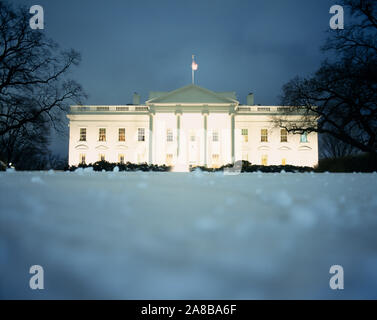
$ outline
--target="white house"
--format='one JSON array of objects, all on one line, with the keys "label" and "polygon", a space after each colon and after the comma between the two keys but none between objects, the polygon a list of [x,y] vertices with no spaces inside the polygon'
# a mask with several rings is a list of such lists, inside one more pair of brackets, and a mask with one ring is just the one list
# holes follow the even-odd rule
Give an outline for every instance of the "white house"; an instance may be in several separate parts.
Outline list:
[{"label": "white house", "polygon": [[[217,167],[239,160],[247,160],[253,164],[272,165],[282,165],[315,166],[318,161],[318,138],[316,133],[304,134],[289,134],[283,129],[274,127],[272,119],[282,111],[284,107],[254,105],[253,94],[247,96],[247,105],[240,105],[234,92],[214,92],[192,84],[170,92],[151,92],[148,100],[144,104],[140,104],[140,95],[134,94],[133,105],[105,106],[72,106],[68,115],[70,131],[69,148],[69,165],[76,165],[81,162],[93,163],[102,159],[111,162],[121,162],[164,164],[182,168],[193,166]],[[298,115],[291,114],[288,119],[297,120]]]}]

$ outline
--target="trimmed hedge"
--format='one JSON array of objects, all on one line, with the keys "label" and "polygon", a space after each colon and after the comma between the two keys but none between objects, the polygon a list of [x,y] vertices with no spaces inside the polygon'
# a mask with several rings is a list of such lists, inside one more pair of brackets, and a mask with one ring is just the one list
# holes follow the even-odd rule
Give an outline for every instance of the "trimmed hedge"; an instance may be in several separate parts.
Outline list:
[{"label": "trimmed hedge", "polygon": [[80,164],[77,166],[71,166],[66,169],[70,171],[74,171],[78,168],[85,168],[92,167],[94,171],[113,171],[115,167],[119,167],[119,171],[154,171],[165,172],[170,171],[171,167],[163,165],[161,166],[151,164],[151,165],[146,163],[136,164],[128,162],[126,163],[112,163],[105,161],[98,161],[92,164]]},{"label": "trimmed hedge", "polygon": [[333,172],[342,172],[346,173],[353,172],[377,172],[377,154],[369,154],[365,153],[363,154],[349,156],[341,158],[331,158],[321,159],[318,166],[315,169],[316,172],[326,172],[324,171]]},{"label": "trimmed hedge", "polygon": [[[360,172],[377,172],[377,154],[361,154],[357,155],[349,156],[341,158],[328,158],[319,160],[318,166],[314,168],[289,165],[269,165],[271,166],[254,165],[247,161],[242,161],[242,167],[241,172],[257,172],[257,171],[269,173],[282,172],[280,171],[291,172],[337,172],[341,173]],[[203,171],[212,172],[222,171],[226,168],[232,168],[233,164],[228,164],[219,168],[208,168],[200,166],[190,168],[191,172],[197,168]]]},{"label": "trimmed hedge", "polygon": [[[254,165],[247,161],[242,161],[242,167],[241,172],[261,172],[272,173],[284,171],[289,172],[342,172],[346,173],[353,172],[377,172],[377,154],[361,154],[340,158],[328,158],[319,160],[319,164],[316,168],[287,165],[274,165],[270,166]],[[78,168],[82,168],[93,167],[93,171],[113,171],[114,167],[118,167],[120,171],[154,171],[165,172],[170,171],[171,167],[167,166],[150,165],[146,163],[136,164],[128,162],[124,164],[118,163],[112,163],[105,161],[99,161],[92,164],[83,164],[64,168],[67,170],[73,171]],[[208,172],[213,172],[224,171],[225,168],[232,168],[233,164],[228,164],[219,168],[209,168],[201,166],[191,167],[190,171],[197,169]],[[6,165],[3,169],[0,165],[0,170],[5,170]]]},{"label": "trimmed hedge", "polygon": [[[252,165],[250,162],[242,160],[242,165],[241,172],[258,172],[272,173],[285,171],[286,172],[310,172],[315,169],[311,167],[304,167],[288,165],[272,165],[268,166],[258,165]],[[201,166],[191,167],[190,171],[197,169],[208,172],[213,172],[224,171],[225,168],[232,168],[234,164],[228,164],[218,168],[209,168]]]}]

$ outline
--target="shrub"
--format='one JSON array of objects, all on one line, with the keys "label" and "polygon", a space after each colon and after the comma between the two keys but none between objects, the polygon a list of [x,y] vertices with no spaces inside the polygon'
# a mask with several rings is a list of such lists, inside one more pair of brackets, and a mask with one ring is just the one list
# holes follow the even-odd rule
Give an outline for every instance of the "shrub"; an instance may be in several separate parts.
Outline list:
[{"label": "shrub", "polygon": [[[362,154],[341,158],[331,158],[321,159],[318,166],[315,168],[302,166],[284,165],[272,165],[268,166],[258,165],[254,165],[247,161],[242,161],[242,165],[241,172],[261,172],[272,173],[284,171],[287,172],[327,172],[372,172],[377,171],[377,155],[369,154]],[[112,163],[105,161],[99,161],[92,164],[80,164],[77,166],[70,166],[67,170],[73,171],[79,167],[83,168],[92,167],[94,171],[113,171],[114,167],[118,165],[119,171],[150,171],[165,172],[170,171],[171,167],[164,165],[159,166],[155,164],[150,165],[146,163],[136,164],[128,162],[126,163]],[[190,171],[197,169],[207,172],[213,172],[224,171],[224,169],[233,167],[233,164],[228,164],[218,168],[212,168],[201,166],[190,167]],[[0,170],[2,170],[0,163]]]},{"label": "shrub", "polygon": [[377,171],[377,154],[370,154],[364,153],[362,154],[355,155],[339,158],[329,158],[321,159],[318,166],[315,169],[316,172],[326,172],[324,171],[333,172],[372,172]]},{"label": "shrub", "polygon": [[158,171],[163,172],[170,171],[171,167],[163,165],[161,166],[152,164],[150,165],[146,163],[136,164],[128,162],[126,163],[112,163],[105,161],[98,161],[92,164],[88,164],[82,163],[77,166],[71,166],[66,170],[74,171],[78,168],[82,168],[93,167],[93,171],[100,171],[104,170],[107,171],[112,171],[117,166],[119,169],[119,171]]},{"label": "shrub", "polygon": [[3,161],[0,160],[0,171],[6,171],[7,166],[6,165]]},{"label": "shrub", "polygon": [[[304,167],[288,165],[282,166],[284,165],[272,165],[268,166],[258,165],[252,165],[250,162],[242,160],[242,165],[241,172],[259,172],[257,171],[269,173],[280,172],[284,170],[286,172],[309,172],[315,170],[311,167]],[[225,168],[229,168],[233,167],[233,164],[228,164],[218,168],[209,168],[201,166],[194,167],[190,168],[190,172],[198,168],[202,170],[202,171],[211,172],[224,171]]]}]

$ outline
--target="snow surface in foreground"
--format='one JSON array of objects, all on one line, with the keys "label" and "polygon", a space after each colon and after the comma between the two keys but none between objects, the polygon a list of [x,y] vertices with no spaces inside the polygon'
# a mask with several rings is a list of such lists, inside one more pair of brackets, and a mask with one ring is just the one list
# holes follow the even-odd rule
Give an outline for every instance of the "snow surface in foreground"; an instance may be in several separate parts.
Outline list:
[{"label": "snow surface in foreground", "polygon": [[[0,298],[92,298],[173,299],[331,298],[377,298],[377,174],[267,174],[257,173],[225,176],[220,173],[97,173],[80,171],[74,173],[34,172],[9,172],[0,174]],[[36,264],[43,266],[45,275],[45,290],[29,290],[29,267]],[[345,290],[332,291],[329,287],[330,265],[343,265]]]}]

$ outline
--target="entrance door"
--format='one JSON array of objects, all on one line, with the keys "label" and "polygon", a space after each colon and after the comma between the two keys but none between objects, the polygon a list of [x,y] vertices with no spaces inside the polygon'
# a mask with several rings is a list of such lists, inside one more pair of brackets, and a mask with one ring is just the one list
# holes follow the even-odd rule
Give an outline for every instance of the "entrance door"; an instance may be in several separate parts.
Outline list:
[{"label": "entrance door", "polygon": [[197,136],[195,131],[190,131],[188,145],[189,161],[189,165],[192,166],[197,166],[199,163],[199,140]]}]

